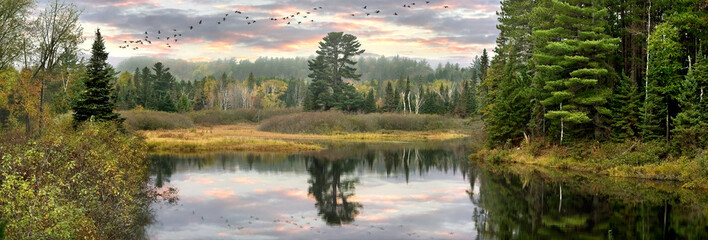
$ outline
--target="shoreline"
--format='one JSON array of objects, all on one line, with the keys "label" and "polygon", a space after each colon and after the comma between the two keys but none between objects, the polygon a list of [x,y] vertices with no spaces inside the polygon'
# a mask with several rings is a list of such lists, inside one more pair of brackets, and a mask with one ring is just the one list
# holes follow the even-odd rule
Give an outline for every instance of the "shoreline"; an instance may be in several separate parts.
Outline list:
[{"label": "shoreline", "polygon": [[[644,156],[640,154],[653,154],[649,151],[633,154],[640,150],[627,150],[620,153],[609,153],[605,149],[578,157],[571,154],[559,153],[568,149],[558,150],[558,147],[544,149],[533,154],[533,150],[525,149],[485,149],[472,154],[468,158],[474,162],[496,165],[520,165],[549,168],[554,170],[582,174],[590,174],[602,177],[624,178],[671,182],[676,182],[684,189],[699,189],[708,190],[708,179],[701,165],[703,161],[698,156],[694,159],[683,157],[676,158],[668,156],[652,161],[640,162]],[[622,148],[625,143],[612,143],[598,147],[617,149]],[[641,159],[634,163],[634,158]],[[641,143],[648,145],[653,143]]]},{"label": "shoreline", "polygon": [[320,142],[411,142],[440,141],[464,138],[470,136],[458,130],[434,131],[382,131],[362,133],[335,133],[323,135],[313,134],[292,134],[258,131],[258,124],[238,124],[234,125],[222,125],[207,127],[200,127],[188,129],[136,131],[145,137],[149,151],[153,153],[186,153],[220,151],[280,152],[285,153],[320,151],[326,149]]}]

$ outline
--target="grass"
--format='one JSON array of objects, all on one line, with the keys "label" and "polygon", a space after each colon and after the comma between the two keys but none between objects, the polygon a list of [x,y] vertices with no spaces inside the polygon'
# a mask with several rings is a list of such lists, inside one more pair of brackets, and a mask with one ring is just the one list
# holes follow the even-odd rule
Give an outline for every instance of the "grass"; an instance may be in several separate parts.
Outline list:
[{"label": "grass", "polygon": [[119,112],[122,117],[126,119],[125,124],[129,130],[147,130],[170,129],[181,129],[194,127],[193,121],[188,117],[182,114],[143,110],[133,110],[129,111],[123,111]]},{"label": "grass", "polygon": [[372,133],[332,134],[328,135],[306,134],[294,134],[259,131],[257,124],[241,124],[237,125],[223,125],[211,127],[203,127],[187,129],[140,131],[145,137],[150,150],[154,152],[193,152],[216,151],[246,151],[269,152],[291,152],[318,151],[325,148],[315,142],[320,141],[354,141],[369,142],[392,141],[413,141],[446,140],[466,137],[467,135],[453,131],[389,131]]},{"label": "grass", "polygon": [[301,109],[289,108],[287,109],[272,109],[268,110],[246,109],[222,110],[206,110],[183,113],[172,113],[139,109],[119,112],[122,117],[126,118],[126,125],[128,129],[135,130],[161,130],[184,129],[194,128],[196,126],[205,126],[228,125],[243,123],[256,123],[272,117],[302,112]]},{"label": "grass", "polygon": [[608,176],[657,180],[664,180],[682,182],[684,188],[697,189],[708,189],[708,151],[702,151],[693,157],[679,156],[672,156],[666,143],[660,141],[646,143],[635,141],[621,143],[577,143],[571,146],[558,146],[540,142],[525,144],[518,148],[506,149],[485,149],[469,156],[471,160],[495,164],[500,163],[515,163],[528,164],[549,167],[557,169],[600,174]]},{"label": "grass", "polygon": [[463,126],[463,120],[443,116],[433,115],[393,114],[388,113],[384,114],[349,114],[341,112],[330,111],[328,112],[311,112],[272,117],[262,122],[258,129],[262,131],[286,133],[325,134],[350,133],[359,133],[383,131],[424,131],[439,130],[458,129]]},{"label": "grass", "polygon": [[179,152],[186,153],[216,151],[243,151],[266,152],[290,152],[317,151],[323,149],[322,146],[312,143],[288,141],[271,138],[248,136],[247,132],[249,128],[244,128],[239,126],[231,127],[221,126],[216,128],[208,127],[204,127],[196,129],[165,130],[157,131],[140,131],[146,138],[148,149],[154,152]]},{"label": "grass", "polygon": [[289,108],[284,109],[267,109],[263,110],[251,109],[217,110],[206,110],[184,113],[197,125],[204,126],[229,125],[241,123],[256,123],[272,117],[297,113],[301,113],[301,109]]}]

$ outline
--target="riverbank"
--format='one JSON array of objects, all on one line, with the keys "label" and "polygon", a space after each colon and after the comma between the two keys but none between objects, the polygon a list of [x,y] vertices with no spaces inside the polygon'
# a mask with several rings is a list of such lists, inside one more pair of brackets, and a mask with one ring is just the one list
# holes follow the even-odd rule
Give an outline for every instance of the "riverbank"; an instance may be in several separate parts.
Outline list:
[{"label": "riverbank", "polygon": [[151,152],[173,152],[184,153],[214,151],[241,151],[264,152],[298,152],[319,151],[326,148],[320,142],[327,141],[370,142],[381,142],[400,141],[404,142],[427,141],[441,141],[468,137],[460,130],[409,131],[384,130],[375,132],[357,133],[306,134],[294,134],[260,131],[257,124],[239,124],[235,125],[224,125],[209,127],[200,127],[187,129],[137,131],[146,137],[148,148]]},{"label": "riverbank", "polygon": [[486,149],[470,155],[470,159],[474,161],[494,164],[507,163],[543,166],[560,170],[598,174],[605,176],[657,180],[672,181],[679,182],[683,188],[694,189],[708,189],[708,158],[705,151],[701,151],[692,157],[682,156],[675,156],[670,153],[669,148],[665,143],[659,142],[644,143],[640,142],[629,142],[625,143],[583,143],[572,146],[526,145],[518,148],[508,149]]}]

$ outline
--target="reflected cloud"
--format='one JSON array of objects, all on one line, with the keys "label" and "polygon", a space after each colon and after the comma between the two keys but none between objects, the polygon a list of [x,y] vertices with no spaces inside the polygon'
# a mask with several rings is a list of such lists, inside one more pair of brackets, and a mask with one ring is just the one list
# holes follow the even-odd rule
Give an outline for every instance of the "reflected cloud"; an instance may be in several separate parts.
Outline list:
[{"label": "reflected cloud", "polygon": [[237,193],[233,190],[224,188],[214,188],[207,190],[203,191],[203,194],[214,197],[220,199],[226,199],[233,198],[236,194]]},{"label": "reflected cloud", "polygon": [[257,181],[253,179],[242,177],[238,177],[236,178],[232,178],[231,181],[235,183],[246,184],[253,184],[257,183]]}]

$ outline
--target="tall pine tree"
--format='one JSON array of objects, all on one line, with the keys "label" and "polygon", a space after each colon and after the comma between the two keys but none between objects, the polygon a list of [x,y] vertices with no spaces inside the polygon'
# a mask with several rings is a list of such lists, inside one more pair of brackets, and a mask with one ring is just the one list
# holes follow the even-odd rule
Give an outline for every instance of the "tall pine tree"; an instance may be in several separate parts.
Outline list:
[{"label": "tall pine tree", "polygon": [[550,0],[542,3],[533,10],[538,20],[533,33],[535,48],[533,58],[536,63],[537,77],[543,80],[545,90],[549,91],[550,95],[541,102],[549,109],[544,116],[555,121],[560,143],[563,142],[567,126],[573,124],[572,133],[577,136],[593,136],[597,139],[609,136],[609,126],[607,126],[611,112],[607,107],[607,103],[612,91],[609,84],[617,78],[607,59],[617,48],[620,39],[611,37],[605,33],[608,27],[606,19],[608,15],[607,9],[591,0],[581,0],[565,2],[554,0]]},{"label": "tall pine tree", "polygon": [[104,42],[99,29],[95,34],[96,38],[92,47],[92,55],[87,66],[87,73],[84,82],[85,89],[79,95],[78,99],[73,107],[74,115],[74,126],[86,121],[97,121],[101,122],[108,121],[114,121],[120,124],[125,120],[119,117],[119,114],[113,112],[115,105],[111,99],[111,94],[113,90],[110,86],[115,73],[111,65],[106,62],[108,54],[105,50]]}]

